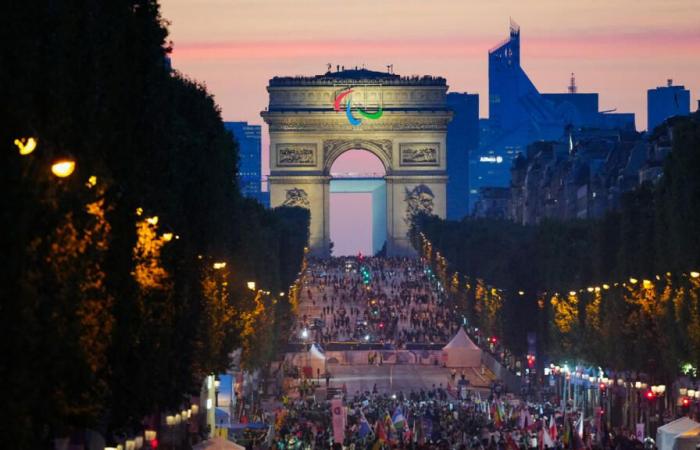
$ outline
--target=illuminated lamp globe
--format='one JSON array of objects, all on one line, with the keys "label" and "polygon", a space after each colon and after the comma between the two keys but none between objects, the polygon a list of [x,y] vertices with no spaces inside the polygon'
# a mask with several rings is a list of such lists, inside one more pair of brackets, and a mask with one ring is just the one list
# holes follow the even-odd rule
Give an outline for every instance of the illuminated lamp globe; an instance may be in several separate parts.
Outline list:
[{"label": "illuminated lamp globe", "polygon": [[69,176],[74,172],[75,168],[75,161],[70,159],[59,159],[51,166],[51,170],[54,175],[60,178],[65,178]]},{"label": "illuminated lamp globe", "polygon": [[37,144],[37,140],[32,137],[27,138],[19,138],[14,140],[14,143],[17,147],[19,151],[20,155],[25,156],[31,154],[36,148]]}]

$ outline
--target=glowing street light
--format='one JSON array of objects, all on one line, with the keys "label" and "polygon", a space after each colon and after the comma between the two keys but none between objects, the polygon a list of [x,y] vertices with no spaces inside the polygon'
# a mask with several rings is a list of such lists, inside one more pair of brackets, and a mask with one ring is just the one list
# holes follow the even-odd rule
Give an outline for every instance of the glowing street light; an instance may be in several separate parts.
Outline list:
[{"label": "glowing street light", "polygon": [[225,268],[226,266],[226,262],[215,262],[214,264],[213,262],[213,267],[215,270],[219,270]]},{"label": "glowing street light", "polygon": [[248,281],[246,284],[248,289],[252,291],[255,291],[256,287],[256,283],[253,281]]},{"label": "glowing street light", "polygon": [[162,237],[163,241],[168,242],[172,240],[173,236],[173,234],[168,232],[164,233],[163,233]]},{"label": "glowing street light", "polygon": [[695,271],[691,271],[690,274],[692,278],[696,278],[700,277],[700,272]]},{"label": "glowing street light", "polygon": [[68,159],[62,159],[57,161],[52,165],[51,170],[54,175],[60,178],[65,178],[69,176],[74,172],[75,168],[75,161]]},{"label": "glowing street light", "polygon": [[303,339],[307,339],[309,334],[307,329],[305,327],[302,331],[301,335]]},{"label": "glowing street light", "polygon": [[28,138],[19,138],[14,140],[14,145],[18,147],[20,155],[25,156],[31,154],[35,150],[37,145],[37,139],[30,137]]}]

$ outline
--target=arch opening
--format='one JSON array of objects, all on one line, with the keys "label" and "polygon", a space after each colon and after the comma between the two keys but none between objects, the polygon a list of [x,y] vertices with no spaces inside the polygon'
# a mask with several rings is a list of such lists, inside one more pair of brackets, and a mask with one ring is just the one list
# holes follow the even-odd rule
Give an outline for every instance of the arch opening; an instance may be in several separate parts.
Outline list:
[{"label": "arch opening", "polygon": [[375,254],[381,250],[386,240],[387,230],[386,205],[386,184],[384,180],[386,173],[384,162],[373,152],[362,149],[349,149],[336,156],[327,169],[331,178],[330,185],[330,239],[333,244],[332,254],[338,256],[364,254]]}]

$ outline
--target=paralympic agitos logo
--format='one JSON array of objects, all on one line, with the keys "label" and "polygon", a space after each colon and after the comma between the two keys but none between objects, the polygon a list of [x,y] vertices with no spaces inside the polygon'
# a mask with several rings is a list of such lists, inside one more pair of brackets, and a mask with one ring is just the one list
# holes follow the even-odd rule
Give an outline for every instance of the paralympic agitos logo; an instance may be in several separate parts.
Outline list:
[{"label": "paralympic agitos logo", "polygon": [[[345,97],[347,97],[345,109],[346,115],[349,122],[352,126],[359,126],[363,121],[353,116],[352,111],[352,96],[348,97],[353,91],[352,89],[347,89],[340,92],[336,97],[334,103],[334,110],[338,112],[341,110],[340,104]],[[379,119],[383,114],[383,110],[381,106],[374,112],[368,112],[361,108],[358,109],[359,114],[363,117],[372,120]]]}]

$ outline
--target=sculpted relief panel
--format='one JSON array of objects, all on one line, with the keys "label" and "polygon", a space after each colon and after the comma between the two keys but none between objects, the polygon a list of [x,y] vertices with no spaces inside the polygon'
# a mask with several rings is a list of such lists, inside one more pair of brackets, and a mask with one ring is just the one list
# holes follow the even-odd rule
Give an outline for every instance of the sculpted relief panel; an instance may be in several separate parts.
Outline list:
[{"label": "sculpted relief panel", "polygon": [[307,193],[305,190],[298,188],[286,189],[286,197],[282,205],[292,207],[299,206],[297,207],[309,208],[310,204],[309,198]]},{"label": "sculpted relief panel", "polygon": [[405,223],[410,226],[414,217],[420,213],[433,214],[434,206],[434,200],[435,196],[430,188],[424,184],[420,184],[415,186],[412,190],[405,188],[405,193],[406,211],[404,219]]},{"label": "sculpted relief panel", "polygon": [[298,167],[312,167],[316,165],[317,157],[317,145],[314,143],[295,143],[291,144],[283,143],[279,143],[276,145],[277,157],[277,166]]},{"label": "sculpted relief panel", "polygon": [[415,165],[427,165],[436,166],[440,164],[439,155],[440,143],[400,143],[400,164],[408,166]]}]

